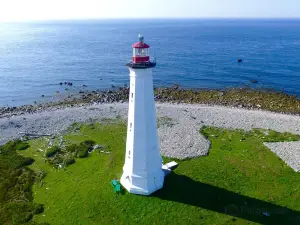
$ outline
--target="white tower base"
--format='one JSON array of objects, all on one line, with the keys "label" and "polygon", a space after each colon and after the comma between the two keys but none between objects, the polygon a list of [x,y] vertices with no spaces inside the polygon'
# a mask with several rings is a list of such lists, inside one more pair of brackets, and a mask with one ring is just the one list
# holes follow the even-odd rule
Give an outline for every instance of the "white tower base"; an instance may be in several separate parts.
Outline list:
[{"label": "white tower base", "polygon": [[126,178],[127,176],[123,174],[121,178],[121,183],[123,186],[129,193],[143,195],[149,195],[163,187],[164,177],[164,173],[160,173],[163,171],[159,172],[155,173],[157,174],[151,174],[146,177],[137,176],[133,174],[131,176],[129,175],[128,174],[129,178]]},{"label": "white tower base", "polygon": [[131,193],[135,194],[148,195],[163,187],[164,179],[164,173],[162,169],[162,159],[160,155],[157,130],[156,113],[153,88],[152,68],[135,69],[130,67],[130,88],[127,135],[126,150],[125,163],[123,167],[123,174],[121,178],[121,184]]}]

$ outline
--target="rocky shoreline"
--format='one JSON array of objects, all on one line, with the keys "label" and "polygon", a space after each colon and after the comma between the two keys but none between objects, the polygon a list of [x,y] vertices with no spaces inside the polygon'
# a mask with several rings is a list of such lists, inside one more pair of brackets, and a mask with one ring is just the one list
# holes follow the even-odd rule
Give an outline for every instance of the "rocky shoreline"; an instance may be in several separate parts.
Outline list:
[{"label": "rocky shoreline", "polygon": [[[271,129],[280,132],[289,132],[295,134],[300,134],[300,116],[280,114],[261,110],[251,110],[218,106],[211,106],[200,104],[172,103],[156,103],[158,126],[158,132],[160,139],[161,154],[171,158],[184,159],[207,155],[209,150],[210,143],[199,132],[202,126],[207,126],[218,127],[228,129],[240,129],[248,131],[254,128]],[[128,103],[105,103],[98,104],[68,107],[59,109],[51,108],[51,110],[47,109],[37,113],[24,113],[21,115],[0,118],[0,146],[11,140],[26,137],[51,137],[65,134],[74,123],[78,123],[93,124],[97,122],[103,123],[117,119],[119,121],[127,121]],[[291,155],[289,158],[294,159]]]},{"label": "rocky shoreline", "polygon": [[[224,90],[185,89],[181,88],[178,84],[168,88],[155,88],[155,100],[158,102],[198,104],[215,105],[241,108],[248,109],[261,109],[274,112],[289,114],[300,115],[300,99],[294,96],[278,92],[245,88],[235,88]],[[33,113],[45,110],[55,110],[70,107],[107,103],[123,103],[128,101],[129,89],[128,87],[122,87],[101,91],[80,91],[75,95],[69,95],[63,100],[39,104],[26,105],[15,107],[0,107],[0,118],[7,117],[14,115],[21,115],[25,113]]]}]

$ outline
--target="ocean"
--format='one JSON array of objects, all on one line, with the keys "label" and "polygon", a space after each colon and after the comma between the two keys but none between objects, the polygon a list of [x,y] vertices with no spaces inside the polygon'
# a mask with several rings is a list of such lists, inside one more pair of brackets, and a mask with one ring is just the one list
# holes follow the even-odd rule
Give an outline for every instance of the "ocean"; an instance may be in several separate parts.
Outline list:
[{"label": "ocean", "polygon": [[[0,106],[14,106],[47,100],[83,89],[92,90],[123,86],[129,83],[129,72],[125,65],[132,55],[132,44],[137,42],[138,34],[144,34],[145,42],[151,46],[151,54],[157,58],[157,66],[154,70],[154,83],[155,87],[170,86],[175,83],[187,88],[222,89],[233,87],[242,87],[249,86],[255,88],[273,89],[279,91],[300,96],[300,20],[248,20],[236,19],[220,20],[188,19],[180,20],[144,19],[142,20],[99,20],[77,21],[58,21],[15,23],[0,23]],[[73,86],[60,85],[59,82],[72,82]],[[242,63],[237,62],[239,58],[243,59]]]}]

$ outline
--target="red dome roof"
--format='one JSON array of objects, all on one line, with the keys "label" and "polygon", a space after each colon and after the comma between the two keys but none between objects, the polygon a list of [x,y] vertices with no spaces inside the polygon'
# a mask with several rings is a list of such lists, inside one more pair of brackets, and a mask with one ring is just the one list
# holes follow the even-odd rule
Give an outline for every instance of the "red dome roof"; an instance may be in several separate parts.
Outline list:
[{"label": "red dome roof", "polygon": [[145,43],[139,42],[136,43],[131,47],[136,48],[150,48],[150,46]]}]

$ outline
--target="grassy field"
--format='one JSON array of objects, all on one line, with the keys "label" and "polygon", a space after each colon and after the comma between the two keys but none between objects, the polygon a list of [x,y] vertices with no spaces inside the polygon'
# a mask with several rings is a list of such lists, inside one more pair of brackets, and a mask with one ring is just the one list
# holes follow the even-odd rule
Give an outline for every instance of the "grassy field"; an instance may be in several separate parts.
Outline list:
[{"label": "grassy field", "polygon": [[[103,152],[97,151],[92,152],[87,158],[76,158],[76,163],[62,169],[56,169],[46,162],[44,154],[36,149],[46,149],[48,141],[46,137],[29,141],[30,147],[26,150],[18,151],[25,157],[31,157],[36,161],[28,167],[32,170],[39,173],[43,170],[46,175],[42,180],[34,182],[32,193],[35,204],[44,204],[44,212],[34,216],[32,222],[40,223],[45,222],[55,225],[65,224],[193,224],[300,224],[300,204],[298,200],[300,196],[300,190],[299,186],[300,174],[295,172],[262,144],[266,141],[287,141],[300,140],[299,136],[285,133],[281,134],[273,131],[255,130],[248,132],[237,130],[227,130],[210,127],[204,127],[201,131],[212,143],[209,156],[178,162],[179,166],[174,173],[166,178],[164,188],[148,197],[129,194],[125,192],[119,195],[114,193],[110,181],[120,178],[124,161],[126,134],[126,126],[121,123],[107,123],[101,124],[77,125],[73,126],[64,138],[67,144],[73,143],[78,144],[86,140],[93,140],[98,144],[104,146]],[[165,163],[171,159],[164,159]]]}]

